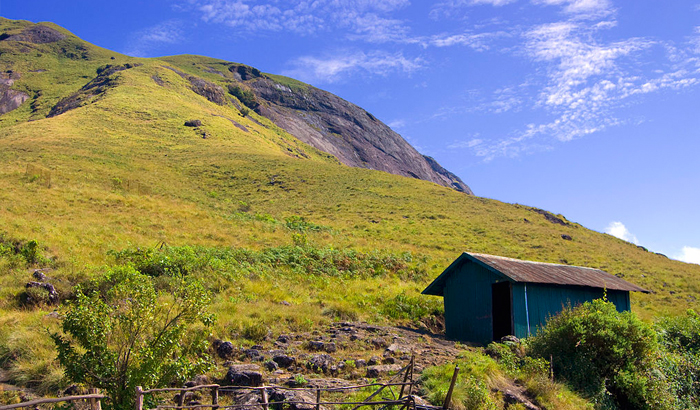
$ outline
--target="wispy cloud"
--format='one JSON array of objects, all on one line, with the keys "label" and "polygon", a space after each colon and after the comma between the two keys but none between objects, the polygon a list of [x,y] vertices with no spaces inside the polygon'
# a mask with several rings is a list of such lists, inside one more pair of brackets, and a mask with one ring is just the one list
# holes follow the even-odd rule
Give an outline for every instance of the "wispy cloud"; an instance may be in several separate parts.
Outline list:
[{"label": "wispy cloud", "polygon": [[389,53],[381,51],[366,52],[360,51],[341,53],[327,57],[303,56],[290,62],[291,69],[285,71],[284,74],[305,81],[312,82],[331,83],[336,82],[355,72],[364,72],[371,75],[384,76],[395,73],[410,74],[424,67],[424,62],[419,58],[407,58],[401,52]]},{"label": "wispy cloud", "polygon": [[165,44],[174,44],[183,41],[182,26],[181,22],[177,20],[169,20],[154,26],[139,31],[133,34],[127,44],[125,54],[138,57],[148,57],[161,46]]},{"label": "wispy cloud", "polygon": [[688,246],[684,246],[681,251],[679,255],[677,255],[677,259],[681,261],[689,263],[700,264],[700,248],[697,248]]},{"label": "wispy cloud", "polygon": [[447,148],[451,149],[455,149],[472,148],[476,147],[483,143],[483,140],[478,138],[471,138],[471,139],[459,141],[456,141],[448,145]]},{"label": "wispy cloud", "polygon": [[482,5],[488,5],[498,7],[506,5],[517,1],[519,0],[447,0],[436,3],[431,9],[429,16],[434,19],[445,18],[454,18],[462,15],[465,8]]},{"label": "wispy cloud", "polygon": [[634,97],[666,90],[678,90],[700,84],[700,74],[697,69],[697,56],[687,56],[688,52],[677,48],[674,55],[669,54],[667,61],[656,61],[654,69],[641,70],[639,61],[652,51],[669,50],[668,44],[644,38],[630,38],[609,42],[599,40],[601,31],[615,27],[615,21],[585,22],[569,20],[561,22],[539,25],[524,32],[522,50],[518,53],[539,67],[539,90],[532,110],[543,112],[552,118],[549,122],[526,124],[524,128],[507,139],[493,142],[488,148],[482,147],[479,152],[486,160],[499,156],[516,156],[523,152],[532,151],[534,147],[548,149],[554,141],[565,142],[604,130],[627,122],[616,116],[617,109],[632,101]]},{"label": "wispy cloud", "polygon": [[612,4],[609,0],[533,0],[533,3],[537,4],[555,6],[561,6],[564,13],[581,17],[594,18],[607,16],[614,13],[614,10]]},{"label": "wispy cloud", "polygon": [[605,233],[609,234],[623,240],[636,244],[638,244],[638,241],[635,235],[632,234],[622,222],[616,221],[611,223],[605,228]]},{"label": "wispy cloud", "polygon": [[397,119],[387,123],[388,126],[394,130],[402,128],[406,126],[406,120],[402,119]]},{"label": "wispy cloud", "polygon": [[204,22],[220,23],[250,32],[289,32],[301,35],[306,35],[343,28],[348,30],[355,35],[378,42],[382,37],[390,36],[392,32],[405,30],[401,21],[386,17],[387,14],[409,5],[409,0],[386,0],[379,2],[364,0],[336,0],[292,1],[286,2],[271,0],[266,1],[244,0],[190,0]]}]

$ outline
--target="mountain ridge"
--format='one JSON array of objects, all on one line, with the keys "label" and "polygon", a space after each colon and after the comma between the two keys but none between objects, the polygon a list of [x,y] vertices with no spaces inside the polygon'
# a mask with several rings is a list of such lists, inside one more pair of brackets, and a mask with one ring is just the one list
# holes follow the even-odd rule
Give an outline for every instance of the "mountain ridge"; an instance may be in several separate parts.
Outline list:
[{"label": "mountain ridge", "polygon": [[[217,68],[206,64],[206,57],[204,63],[196,67],[210,74],[217,74],[228,88],[242,86],[255,93],[255,112],[271,121],[301,141],[336,157],[343,164],[354,167],[373,169],[409,177],[430,181],[469,194],[473,194],[471,190],[461,179],[438,164],[434,159],[423,156],[399,135],[363,109],[330,93],[305,84],[293,89],[252,67],[230,62],[216,62]],[[110,85],[110,75],[134,65],[127,63],[128,67],[111,65],[99,68],[96,76],[69,97],[73,101],[60,100],[46,116],[52,117],[89,103]],[[0,41],[26,43],[38,45],[60,42],[69,36],[43,23],[37,23],[12,34],[4,32]],[[173,67],[165,66],[191,81],[193,91],[220,105],[233,104],[240,109],[246,109],[226,92],[221,85],[203,79],[195,74],[185,73]],[[0,113],[5,113],[18,108],[30,99],[28,95],[11,89],[9,83],[0,98]],[[81,54],[70,52],[69,56],[88,60],[87,50],[89,46],[77,47]],[[166,61],[178,60],[178,56],[151,59]],[[73,40],[83,41],[72,35]]]}]

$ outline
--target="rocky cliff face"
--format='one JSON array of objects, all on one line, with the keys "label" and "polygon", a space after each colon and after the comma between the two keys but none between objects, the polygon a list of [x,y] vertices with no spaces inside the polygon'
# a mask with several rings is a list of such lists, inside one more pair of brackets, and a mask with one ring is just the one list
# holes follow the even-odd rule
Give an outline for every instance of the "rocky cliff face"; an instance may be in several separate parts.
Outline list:
[{"label": "rocky cliff face", "polygon": [[279,83],[268,77],[244,72],[240,79],[253,90],[260,104],[256,109],[258,113],[268,118],[300,140],[335,156],[345,165],[373,169],[429,181],[467,193],[472,194],[470,188],[455,175],[446,170],[433,159],[420,154],[398,134],[365,110],[330,93],[310,86],[293,88]]}]

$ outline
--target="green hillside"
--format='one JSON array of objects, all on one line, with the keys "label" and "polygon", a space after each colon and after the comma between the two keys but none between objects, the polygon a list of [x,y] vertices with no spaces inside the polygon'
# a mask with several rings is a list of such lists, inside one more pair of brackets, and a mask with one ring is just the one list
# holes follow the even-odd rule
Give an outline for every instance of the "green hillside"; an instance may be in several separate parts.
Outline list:
[{"label": "green hillside", "polygon": [[[189,75],[226,88],[230,82],[214,71],[225,71],[230,63],[196,55],[146,59],[124,56],[83,42],[61,28],[44,22],[68,37],[58,42],[41,44],[18,41],[0,41],[0,69],[21,74],[11,88],[29,95],[28,101],[0,118],[0,365],[19,382],[31,384],[33,376],[58,381],[61,372],[52,364],[51,343],[43,329],[57,327],[50,304],[27,305],[22,298],[33,271],[43,267],[47,276],[63,280],[59,288],[70,294],[70,287],[104,270],[103,266],[141,259],[139,252],[160,247],[147,257],[168,258],[206,280],[214,295],[213,309],[218,312],[217,337],[236,337],[261,325],[274,332],[309,329],[340,317],[394,325],[420,319],[420,315],[440,308],[441,299],[419,296],[420,291],[463,251],[599,268],[653,291],[632,296],[633,311],[646,320],[698,307],[700,266],[678,262],[556,216],[525,206],[472,196],[425,181],[375,171],[344,166],[333,157],[303,143],[251,109],[242,114],[242,104],[229,93],[220,105],[193,91]],[[11,35],[32,23],[2,19],[0,30]],[[72,100],[78,107],[50,117],[58,103],[76,93]],[[271,75],[274,80],[299,87],[305,86],[293,80]],[[31,255],[31,239],[38,241],[38,257]],[[184,126],[188,120],[201,120],[201,127]],[[404,300],[411,308],[402,310],[396,305]]]}]

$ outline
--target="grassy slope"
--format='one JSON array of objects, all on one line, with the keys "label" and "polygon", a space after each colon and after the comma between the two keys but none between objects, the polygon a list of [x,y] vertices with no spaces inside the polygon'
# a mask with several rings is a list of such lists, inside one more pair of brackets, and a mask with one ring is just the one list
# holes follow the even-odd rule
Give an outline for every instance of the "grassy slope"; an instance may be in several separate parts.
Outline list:
[{"label": "grassy slope", "polygon": [[[307,234],[314,245],[371,250],[409,251],[422,262],[428,274],[414,281],[380,278],[341,282],[316,279],[278,278],[273,281],[242,281],[219,295],[215,307],[223,313],[218,330],[224,334],[253,320],[302,326],[325,320],[321,314],[328,305],[350,309],[368,320],[383,320],[374,303],[403,292],[414,296],[464,250],[521,258],[601,268],[654,291],[651,295],[633,295],[633,310],[647,319],[660,314],[672,314],[689,307],[697,308],[699,266],[672,261],[605,234],[594,232],[574,223],[566,227],[550,223],[527,207],[466,195],[434,184],[369,170],[344,167],[329,156],[303,144],[261,117],[242,117],[232,104],[218,106],[189,90],[189,83],[165,65],[225,85],[225,79],[204,69],[226,70],[226,62],[194,56],[139,60],[83,43],[72,37],[58,44],[34,45],[0,42],[0,65],[23,74],[13,88],[27,91],[34,99],[0,118],[0,231],[10,237],[39,240],[60,261],[57,276],[81,277],[110,261],[106,251],[133,246],[153,246],[162,241],[172,245],[236,246],[256,249],[292,243],[292,233],[276,222],[295,214],[331,229]],[[29,278],[27,271],[0,266],[0,313],[0,327],[14,323],[27,323],[25,333],[10,336],[18,346],[50,322],[38,312],[18,309],[14,298]],[[44,117],[58,100],[76,91],[94,77],[97,67],[128,62],[143,65],[117,73],[119,85],[91,104],[48,119]],[[61,55],[60,46],[87,52],[88,59],[75,60]],[[182,123],[201,118],[207,139]],[[297,306],[293,313],[278,304],[285,299]],[[16,25],[18,30],[28,23],[2,20],[0,26]],[[250,132],[239,130],[226,117],[246,126]],[[166,84],[160,87],[151,77],[158,75]],[[50,188],[45,176],[32,167],[45,170],[51,180]],[[561,240],[562,233],[572,236],[572,241]]]}]

